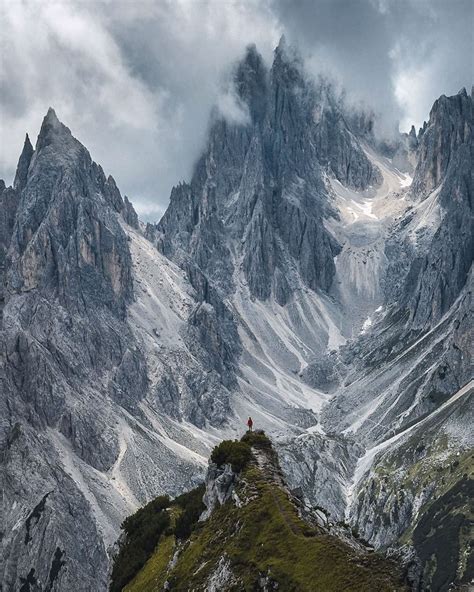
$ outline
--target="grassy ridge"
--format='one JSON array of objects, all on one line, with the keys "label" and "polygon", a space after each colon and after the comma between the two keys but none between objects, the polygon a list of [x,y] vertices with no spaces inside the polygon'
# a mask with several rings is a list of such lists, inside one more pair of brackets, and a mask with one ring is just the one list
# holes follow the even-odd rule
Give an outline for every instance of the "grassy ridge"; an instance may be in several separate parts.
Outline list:
[{"label": "grassy ridge", "polygon": [[243,442],[250,452],[250,456],[239,443],[221,445],[213,458],[223,464],[239,458],[240,475],[235,490],[240,502],[240,508],[230,501],[215,510],[206,522],[192,522],[188,536],[176,537],[175,530],[182,515],[196,516],[189,510],[197,500],[196,493],[180,505],[176,503],[166,510],[170,517],[170,528],[161,535],[155,550],[140,571],[125,588],[126,592],[145,592],[164,589],[165,582],[169,590],[180,592],[204,590],[216,574],[229,573],[222,590],[229,592],[260,590],[260,582],[277,583],[279,592],[365,592],[373,590],[390,592],[406,590],[399,580],[396,566],[380,556],[349,545],[320,527],[309,524],[300,517],[297,509],[280,482],[278,460],[269,440],[263,434],[252,434],[245,437]]}]

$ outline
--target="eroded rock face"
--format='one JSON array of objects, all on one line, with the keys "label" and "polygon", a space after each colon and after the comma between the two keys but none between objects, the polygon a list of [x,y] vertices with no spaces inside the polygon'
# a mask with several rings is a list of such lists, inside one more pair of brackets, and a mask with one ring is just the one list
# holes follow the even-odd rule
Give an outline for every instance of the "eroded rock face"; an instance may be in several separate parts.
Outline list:
[{"label": "eroded rock face", "polygon": [[439,185],[446,175],[451,162],[455,157],[456,153],[463,144],[469,145],[472,141],[472,97],[467,94],[466,89],[462,89],[457,95],[449,97],[442,95],[434,104],[430,113],[429,122],[423,132],[419,142],[419,158],[413,181],[413,190],[418,196],[426,195]]},{"label": "eroded rock face", "polygon": [[237,477],[236,473],[234,473],[230,464],[219,467],[212,462],[208,469],[205,482],[206,486],[203,502],[207,509],[201,515],[200,520],[206,520],[212,513],[215,508],[222,505],[232,498],[233,493]]},{"label": "eroded rock face", "polygon": [[376,457],[372,470],[358,489],[352,517],[356,519],[361,535],[377,547],[385,547],[397,541],[411,542],[417,554],[419,589],[448,590],[450,585],[467,585],[472,576],[472,567],[462,559],[469,554],[467,538],[468,522],[466,501],[473,492],[474,483],[471,466],[473,439],[471,428],[474,385],[450,406],[436,414]]},{"label": "eroded rock face", "polygon": [[[6,206],[2,222],[6,240],[4,244],[4,301],[1,337],[2,392],[0,397],[2,466],[4,488],[3,549],[5,560],[1,581],[7,589],[15,589],[23,579],[42,590],[91,589],[95,581],[99,589],[106,587],[107,575],[106,549],[89,501],[58,455],[58,450],[63,444],[86,465],[98,471],[108,471],[117,459],[119,444],[109,413],[108,398],[124,409],[132,410],[147,393],[146,361],[125,321],[127,304],[133,299],[131,259],[126,236],[116,217],[124,210],[124,204],[112,177],[106,178],[101,168],[92,161],[88,152],[50,110],[44,120],[34,152],[27,138],[18,166],[14,188],[2,191],[2,200]],[[68,521],[72,515],[76,526],[75,534]],[[54,438],[62,438],[64,442],[56,446]],[[77,545],[77,539],[85,541],[86,545]]]},{"label": "eroded rock face", "polygon": [[[37,289],[43,292],[52,292],[69,308],[75,307],[79,312],[87,307],[105,306],[116,315],[123,317],[126,303],[133,295],[130,258],[126,243],[126,238],[112,212],[119,212],[125,207],[112,177],[106,178],[100,167],[93,163],[87,151],[58,120],[51,109],[44,120],[34,154],[26,144],[19,163],[15,185],[22,193],[10,242],[7,280],[7,293],[26,292]],[[83,299],[76,297],[82,291]],[[27,161],[30,165],[24,173]]]},{"label": "eroded rock face", "polygon": [[170,206],[153,234],[161,251],[177,261],[188,255],[224,294],[232,293],[235,268],[242,267],[252,295],[263,301],[273,295],[281,305],[287,303],[293,291],[286,278],[289,266],[296,265],[303,280],[311,289],[329,290],[334,274],[334,257],[340,247],[323,226],[323,217],[329,207],[322,175],[326,170],[348,185],[364,188],[379,181],[380,174],[367,158],[358,141],[348,127],[330,87],[321,82],[317,87],[306,80],[300,60],[283,43],[276,49],[272,69],[268,72],[260,56],[253,47],[249,48],[245,59],[236,69],[234,81],[239,98],[248,110],[247,123],[231,123],[215,112],[207,149],[198,164],[190,184],[182,184],[173,189]]},{"label": "eroded rock face", "polygon": [[301,435],[297,440],[277,446],[281,465],[287,479],[292,486],[301,488],[311,505],[322,505],[327,512],[332,522],[343,521],[347,502],[346,497],[346,489],[351,477],[355,460],[362,452],[362,448],[354,440],[333,434],[326,435],[314,434]]},{"label": "eroded rock face", "polygon": [[417,253],[405,281],[402,303],[406,303],[411,310],[412,322],[416,328],[422,328],[439,320],[455,301],[466,282],[471,265],[474,248],[474,214],[474,178],[473,174],[474,148],[472,132],[473,101],[464,88],[459,94],[452,97],[443,96],[433,105],[428,126],[421,139],[418,164],[413,183],[412,192],[416,200],[421,200],[439,186],[437,200],[442,212],[442,221],[435,233],[427,250],[422,253]]},{"label": "eroded rock face", "polygon": [[[59,458],[47,435],[36,430],[23,423],[16,423],[7,435],[0,448],[2,483],[2,528],[6,529],[2,543],[1,581],[4,590],[16,590],[25,589],[32,591],[55,590],[76,590],[84,592],[94,589],[107,589],[107,570],[103,567],[107,557],[102,535],[97,528],[90,504],[84,496],[78,495],[77,482],[63,469]],[[21,508],[22,520],[18,520],[18,509]]]},{"label": "eroded rock face", "polygon": [[[443,589],[448,583],[465,584],[473,575],[461,558],[466,551],[463,540],[462,516],[466,493],[472,488],[471,474],[458,467],[466,462],[466,451],[472,448],[472,349],[468,344],[472,337],[473,174],[472,99],[464,91],[453,97],[442,97],[435,103],[428,123],[418,137],[419,160],[409,198],[411,205],[394,224],[385,249],[388,265],[385,275],[386,311],[377,318],[370,332],[339,350],[338,362],[345,367],[344,381],[338,395],[325,410],[329,425],[347,429],[351,426],[368,448],[369,462],[360,461],[355,498],[350,506],[350,515],[364,537],[379,548],[409,542],[416,550],[417,576],[421,586]],[[446,544],[446,535],[452,539],[450,558],[445,562],[438,561]],[[390,425],[393,429],[391,438],[386,431]]]}]

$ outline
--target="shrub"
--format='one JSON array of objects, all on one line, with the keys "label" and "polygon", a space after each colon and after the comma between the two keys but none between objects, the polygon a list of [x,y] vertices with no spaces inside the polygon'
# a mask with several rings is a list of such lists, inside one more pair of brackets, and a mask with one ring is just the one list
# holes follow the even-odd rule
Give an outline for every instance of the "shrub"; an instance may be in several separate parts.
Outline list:
[{"label": "shrub", "polygon": [[122,524],[121,527],[128,537],[132,537],[144,528],[148,524],[153,521],[156,516],[160,514],[162,510],[170,506],[170,498],[166,494],[165,496],[159,496],[150,502],[133,514],[125,519]]},{"label": "shrub", "polygon": [[259,448],[271,449],[272,447],[271,441],[262,429],[254,432],[248,432],[242,437],[241,442],[246,442],[249,446],[253,446]]},{"label": "shrub", "polygon": [[249,461],[251,457],[251,449],[249,444],[245,442],[233,441],[229,440],[225,440],[213,449],[210,460],[219,466],[223,466],[225,464],[231,464],[233,471],[237,473],[243,469]]},{"label": "shrub", "polygon": [[115,559],[111,576],[110,592],[119,592],[131,581],[144,565],[153,552],[162,533],[166,531],[170,524],[169,514],[165,510],[170,504],[169,496],[160,496],[124,520],[121,526],[126,535],[125,541],[120,547],[119,553]]},{"label": "shrub", "polygon": [[188,538],[197,523],[202,512],[204,511],[205,507],[202,500],[205,488],[203,484],[198,487],[176,498],[174,503],[182,508],[182,512],[177,519],[174,530],[175,535],[177,538],[182,540]]}]

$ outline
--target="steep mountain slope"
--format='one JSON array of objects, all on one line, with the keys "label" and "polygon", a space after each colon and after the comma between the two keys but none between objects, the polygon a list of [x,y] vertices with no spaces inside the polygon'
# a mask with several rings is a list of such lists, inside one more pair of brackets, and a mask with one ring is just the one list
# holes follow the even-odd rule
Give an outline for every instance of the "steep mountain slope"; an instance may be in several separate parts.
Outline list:
[{"label": "steep mountain slope", "polygon": [[[438,590],[448,590],[453,581],[466,584],[473,576],[472,565],[466,562],[469,547],[467,531],[470,515],[467,506],[473,490],[473,421],[472,320],[473,188],[472,99],[464,90],[454,97],[441,97],[435,104],[419,144],[420,156],[408,198],[413,204],[395,224],[385,247],[389,262],[385,287],[389,299],[368,333],[341,353],[338,366],[345,379],[325,412],[325,424],[350,434],[369,448],[359,460],[350,488],[346,513],[369,541],[378,546],[385,546],[399,540],[414,543],[419,559],[420,585]],[[440,523],[429,536],[426,531],[431,521]],[[444,154],[449,145],[449,158]]]},{"label": "steep mountain slope", "polygon": [[467,588],[474,575],[474,567],[470,558],[472,511],[472,501],[474,493],[474,466],[472,424],[472,407],[474,391],[473,380],[429,416],[370,450],[359,460],[356,472],[361,478],[369,465],[374,462],[371,472],[359,485],[351,512],[352,521],[358,524],[362,536],[378,547],[397,540],[413,545],[417,556],[420,589],[451,590],[453,584]]},{"label": "steep mountain slope", "polygon": [[[244,337],[241,367],[251,386],[244,386],[244,392],[261,383],[267,369],[285,389],[287,403],[301,407],[301,398],[292,396],[294,389],[287,377],[288,370],[299,373],[310,387],[306,403],[317,414],[331,393],[331,401],[324,407],[322,431],[303,410],[300,414],[304,431],[295,437],[280,439],[283,465],[294,485],[301,485],[310,499],[329,508],[335,517],[345,513],[364,527],[365,514],[356,515],[350,504],[356,500],[355,489],[360,485],[365,496],[367,472],[380,442],[431,414],[449,431],[451,402],[470,397],[472,324],[471,269],[473,246],[472,217],[472,99],[464,90],[454,97],[441,97],[433,107],[430,118],[410,148],[418,153],[413,186],[409,177],[362,139],[355,144],[377,173],[365,185],[339,179],[332,164],[305,178],[306,164],[318,161],[311,156],[311,138],[306,139],[307,154],[299,156],[293,170],[300,170],[301,187],[308,187],[308,178],[320,177],[309,190],[320,214],[318,222],[338,246],[329,283],[310,284],[318,298],[305,288],[308,283],[297,252],[279,256],[279,266],[266,268],[267,287],[262,292],[254,289],[258,282],[246,266],[246,248],[258,253],[261,243],[247,245],[248,231],[238,226],[240,242],[230,239],[236,231],[226,210],[218,211],[223,203],[234,212],[242,202],[242,193],[228,187],[218,189],[213,210],[221,225],[219,240],[233,279],[222,288],[244,327],[250,327],[259,347]],[[172,202],[157,231],[181,238],[180,228],[186,225],[187,249],[202,246],[204,221],[201,216],[188,217],[178,202]],[[395,544],[402,524],[395,512],[370,540],[379,545]],[[247,185],[254,177],[236,160],[207,167],[208,179],[220,178],[223,166],[235,176],[240,169]],[[295,69],[295,61],[279,47],[266,89],[281,82],[275,71],[284,59]],[[285,186],[287,177],[272,176],[271,160],[262,162],[264,186]],[[275,226],[265,218],[257,227],[271,237],[264,253],[273,252]],[[305,101],[293,107],[289,136],[298,130],[298,116],[305,117]],[[474,438],[467,422],[466,442],[461,446],[452,437],[450,445],[455,454],[472,447]],[[207,204],[207,193],[196,202],[202,187],[191,184],[188,196],[198,204]],[[221,137],[218,151],[211,131],[213,154],[226,154],[229,136]],[[293,288],[279,296],[279,270]],[[261,133],[253,119],[246,126],[237,126],[241,133]],[[249,352],[255,352],[249,362],[264,361],[249,375],[247,361]],[[294,184],[291,189],[291,205],[303,203]],[[206,271],[219,288],[222,277],[204,265]],[[319,125],[313,108],[309,137]],[[313,94],[289,87],[298,99]],[[264,194],[254,190],[257,206],[265,201]],[[291,224],[291,233],[299,238],[299,225]],[[433,574],[424,573],[424,585],[428,585]],[[266,378],[264,390],[275,389]],[[167,252],[179,262],[179,252]],[[322,329],[319,344],[313,337]],[[465,545],[460,547],[459,558],[465,553]],[[358,457],[362,456],[354,473],[353,467]],[[278,131],[273,130],[271,138],[278,138]],[[304,256],[313,248],[305,245]],[[277,202],[276,211],[286,208]],[[158,238],[158,247],[167,248]],[[463,411],[470,417],[468,404]],[[257,417],[264,424],[268,417]],[[418,512],[412,505],[409,514]]]},{"label": "steep mountain slope", "polygon": [[[183,536],[180,529],[171,527],[161,535],[155,548],[145,565],[124,589],[128,592],[144,592],[151,589],[232,591],[263,590],[312,591],[318,589],[328,591],[404,590],[400,571],[395,564],[368,551],[366,547],[341,527],[327,525],[322,513],[305,506],[289,492],[279,467],[278,460],[269,440],[262,434],[249,434],[240,442],[224,442],[212,452],[212,457],[216,462],[209,465],[204,498],[206,509],[190,533]],[[170,522],[178,525],[183,512],[177,503],[169,508]],[[141,544],[136,533],[132,532],[129,540],[125,539],[130,554],[137,552],[133,546]],[[118,561],[125,564],[128,555],[125,551]],[[242,454],[247,446],[249,459]],[[231,465],[241,458],[238,467]],[[120,562],[115,569],[119,572]]]},{"label": "steep mountain slope", "polygon": [[[401,217],[393,225],[385,245],[387,263],[384,279],[385,301],[370,330],[340,354],[340,372],[345,375],[344,384],[326,411],[328,423],[346,431],[357,431],[369,442],[377,441],[392,429],[397,430],[436,408],[466,384],[472,377],[472,365],[469,344],[471,334],[472,282],[473,225],[472,122],[472,99],[463,90],[458,96],[442,99],[434,105],[429,123],[420,143],[421,156],[415,173],[414,184],[406,198],[410,204]],[[439,156],[424,147],[441,133],[438,111],[441,105],[450,105],[450,118],[465,131],[457,146],[453,145],[450,162],[435,188],[430,188],[428,193],[417,193],[416,187],[431,182],[422,180],[426,170],[431,171],[434,165],[425,163],[422,156],[428,152],[435,161]]]},{"label": "steep mountain slope", "polygon": [[[141,502],[163,490],[178,492],[205,463],[206,448],[183,429],[171,439],[163,428],[156,393],[149,392],[148,361],[134,325],[127,320],[134,297],[134,276],[137,260],[153,263],[153,275],[162,270],[162,294],[178,291],[187,306],[194,296],[182,273],[139,239],[131,251],[126,232],[137,233],[126,221],[138,226],[130,204],[123,200],[111,177],[107,178],[51,109],[45,117],[34,152],[27,138],[13,188],[4,189],[2,197],[10,206],[5,227],[10,230],[3,251],[5,285],[2,327],[1,381],[2,561],[2,587],[7,590],[21,589],[21,581],[32,590],[98,590],[106,588],[108,567],[107,546],[114,544],[121,519]],[[169,322],[182,323],[181,313],[167,308]],[[175,442],[188,443],[194,441],[193,452]],[[162,381],[170,380],[163,371]],[[136,289],[142,289],[136,278]],[[173,434],[173,425],[166,427]]]}]

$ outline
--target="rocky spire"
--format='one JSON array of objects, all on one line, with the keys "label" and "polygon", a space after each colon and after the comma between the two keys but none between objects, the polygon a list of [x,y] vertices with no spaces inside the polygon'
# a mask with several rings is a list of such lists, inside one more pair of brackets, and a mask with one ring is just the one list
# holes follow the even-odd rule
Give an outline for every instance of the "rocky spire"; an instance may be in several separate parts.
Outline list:
[{"label": "rocky spire", "polygon": [[417,148],[418,144],[417,136],[415,127],[413,124],[408,135],[408,146],[410,150],[414,150]]},{"label": "rocky spire", "polygon": [[26,134],[23,149],[18,162],[16,173],[14,181],[14,187],[16,190],[21,191],[25,185],[27,178],[28,170],[34,150],[29,138],[28,134]]},{"label": "rocky spire", "polygon": [[238,95],[248,106],[253,123],[261,122],[265,116],[266,108],[266,104],[267,83],[268,73],[262,58],[255,45],[254,44],[247,46],[245,57],[238,65],[235,76],[235,85]]},{"label": "rocky spire", "polygon": [[46,146],[53,143],[53,142],[64,141],[68,139],[76,141],[79,144],[73,137],[69,128],[64,125],[58,118],[53,108],[49,107],[48,111],[45,117],[44,117],[36,145],[36,151],[39,151]]}]

